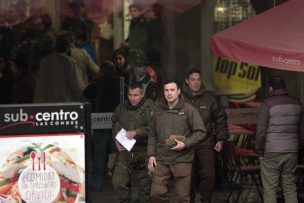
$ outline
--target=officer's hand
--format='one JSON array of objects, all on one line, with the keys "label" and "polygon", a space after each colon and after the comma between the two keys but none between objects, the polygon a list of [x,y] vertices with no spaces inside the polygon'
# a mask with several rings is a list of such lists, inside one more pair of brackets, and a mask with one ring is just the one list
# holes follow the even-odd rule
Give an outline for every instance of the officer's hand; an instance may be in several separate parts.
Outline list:
[{"label": "officer's hand", "polygon": [[183,150],[185,147],[185,143],[182,142],[176,139],[174,139],[176,143],[177,143],[175,147],[174,147],[170,149],[180,151]]},{"label": "officer's hand", "polygon": [[124,151],[126,151],[126,148],[125,148],[121,145],[119,141],[115,140],[115,144],[119,152]]},{"label": "officer's hand", "polygon": [[133,139],[136,135],[136,131],[127,131],[126,136],[128,139]]},{"label": "officer's hand", "polygon": [[156,161],[156,157],[154,156],[150,156],[148,160],[148,169],[150,172],[154,172],[154,170],[157,164]]},{"label": "officer's hand", "polygon": [[214,148],[217,152],[220,152],[222,150],[223,146],[223,141],[217,141],[217,142]]}]

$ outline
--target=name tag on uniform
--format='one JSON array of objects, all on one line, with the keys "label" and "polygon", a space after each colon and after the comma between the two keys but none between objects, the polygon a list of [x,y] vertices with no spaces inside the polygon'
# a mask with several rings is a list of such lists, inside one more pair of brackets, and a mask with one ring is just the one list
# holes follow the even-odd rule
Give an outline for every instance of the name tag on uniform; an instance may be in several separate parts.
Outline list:
[{"label": "name tag on uniform", "polygon": [[201,106],[198,108],[203,109],[207,109],[207,106]]},{"label": "name tag on uniform", "polygon": [[173,110],[171,109],[167,111],[170,113],[176,113],[174,114],[178,113],[178,110]]},{"label": "name tag on uniform", "polygon": [[185,115],[185,112],[178,112],[178,115]]}]

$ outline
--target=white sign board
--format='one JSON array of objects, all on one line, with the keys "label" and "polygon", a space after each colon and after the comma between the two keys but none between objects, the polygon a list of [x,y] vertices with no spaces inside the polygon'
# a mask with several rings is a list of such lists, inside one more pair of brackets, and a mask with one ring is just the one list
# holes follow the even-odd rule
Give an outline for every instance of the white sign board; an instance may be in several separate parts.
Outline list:
[{"label": "white sign board", "polygon": [[111,118],[113,114],[112,112],[110,113],[91,113],[91,125],[92,129],[111,129],[112,127],[112,125]]},{"label": "white sign board", "polygon": [[257,124],[257,116],[258,108],[239,108],[235,109],[226,109],[228,120],[227,119],[228,124]]},{"label": "white sign board", "polygon": [[[0,136],[0,142],[1,146],[0,155],[0,172],[1,180],[7,180],[6,182],[2,181],[2,186],[9,189],[0,191],[0,203],[6,203],[19,202],[36,203],[65,202],[64,198],[73,200],[74,203],[84,203],[85,201],[85,156],[85,135],[81,133],[77,134],[64,134],[45,134],[13,135],[4,135]],[[18,186],[18,190],[14,189]]]}]

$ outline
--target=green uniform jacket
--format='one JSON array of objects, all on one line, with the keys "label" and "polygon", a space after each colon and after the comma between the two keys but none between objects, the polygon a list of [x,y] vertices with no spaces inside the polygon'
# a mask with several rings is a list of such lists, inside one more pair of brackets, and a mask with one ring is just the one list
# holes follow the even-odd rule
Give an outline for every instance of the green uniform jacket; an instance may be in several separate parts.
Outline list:
[{"label": "green uniform jacket", "polygon": [[119,105],[115,110],[112,117],[112,127],[114,140],[116,135],[123,127],[127,131],[131,131],[136,130],[136,135],[134,139],[136,139],[136,143],[132,149],[132,151],[145,151],[147,146],[149,126],[151,121],[151,114],[152,108],[154,104],[152,100],[147,99],[143,99],[137,106],[133,106],[128,102]]},{"label": "green uniform jacket", "polygon": [[[183,97],[180,97],[178,103],[173,109],[169,109],[168,105],[165,99],[163,99],[158,103],[154,109],[153,113],[150,133],[148,143],[147,156],[156,156],[156,161],[162,162],[166,164],[183,163],[192,162],[194,158],[194,148],[193,146],[203,141],[206,136],[204,124],[197,110],[191,105],[185,102]],[[185,144],[185,149],[179,151],[171,150],[166,143],[166,139],[168,139],[170,135],[182,135],[186,137]]]},{"label": "green uniform jacket", "polygon": [[223,106],[217,97],[210,92],[205,90],[204,88],[201,88],[197,95],[193,96],[188,86],[184,84],[183,88],[183,92],[185,97],[186,102],[192,104],[199,112],[202,118],[205,125],[207,137],[206,141],[201,144],[204,145],[214,145],[216,141],[222,141],[227,139],[228,137],[227,116],[225,110]]}]

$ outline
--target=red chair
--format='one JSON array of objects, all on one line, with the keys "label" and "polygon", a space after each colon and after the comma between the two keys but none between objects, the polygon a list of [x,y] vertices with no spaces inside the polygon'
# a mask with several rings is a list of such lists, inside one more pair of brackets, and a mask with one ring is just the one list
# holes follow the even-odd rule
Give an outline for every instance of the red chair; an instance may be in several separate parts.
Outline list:
[{"label": "red chair", "polygon": [[[228,203],[234,191],[238,188],[238,193],[235,202],[237,202],[243,190],[243,184],[247,182],[248,183],[254,183],[255,186],[258,192],[260,198],[263,200],[262,194],[259,187],[259,182],[261,185],[260,174],[260,170],[261,170],[260,166],[253,161],[251,161],[245,160],[251,157],[247,157],[239,156],[241,155],[237,152],[237,148],[233,142],[229,141],[227,143],[227,150],[229,154],[229,161],[230,165],[234,165],[235,170],[235,174],[230,179],[233,183],[230,191],[226,200]],[[253,151],[249,151],[248,154],[249,155],[257,157]]]}]

